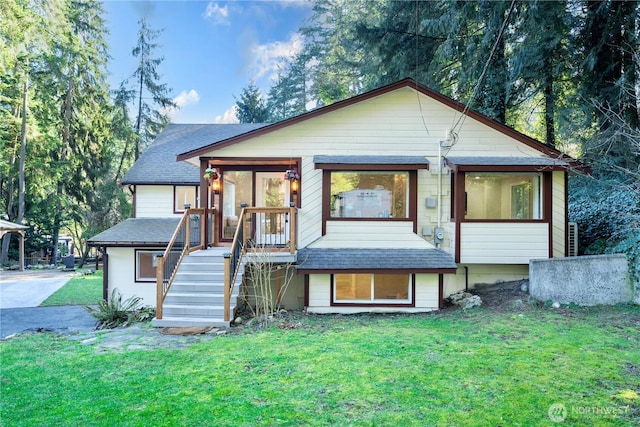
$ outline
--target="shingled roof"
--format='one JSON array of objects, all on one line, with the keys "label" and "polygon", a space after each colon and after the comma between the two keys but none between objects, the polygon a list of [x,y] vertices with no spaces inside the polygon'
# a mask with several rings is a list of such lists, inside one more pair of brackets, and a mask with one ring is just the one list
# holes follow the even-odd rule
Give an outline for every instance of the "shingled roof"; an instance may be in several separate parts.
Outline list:
[{"label": "shingled roof", "polygon": [[88,240],[89,246],[166,246],[169,242],[181,218],[177,217],[173,218],[130,218],[102,232]]},{"label": "shingled roof", "polygon": [[297,269],[302,272],[335,271],[373,271],[377,270],[423,272],[431,272],[454,273],[457,267],[451,255],[440,249],[388,249],[356,248],[303,248],[298,251],[297,258]]},{"label": "shingled roof", "polygon": [[129,170],[122,179],[121,184],[173,184],[196,185],[200,183],[199,168],[184,161],[177,161],[178,154],[222,141],[254,130],[267,125],[265,124],[171,124],[166,127]]}]

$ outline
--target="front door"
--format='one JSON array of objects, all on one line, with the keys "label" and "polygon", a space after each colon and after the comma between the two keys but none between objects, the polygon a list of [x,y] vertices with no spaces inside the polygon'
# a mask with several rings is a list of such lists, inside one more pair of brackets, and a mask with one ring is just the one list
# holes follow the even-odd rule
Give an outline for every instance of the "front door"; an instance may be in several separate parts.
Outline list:
[{"label": "front door", "polygon": [[[261,208],[277,208],[289,206],[289,182],[284,179],[284,172],[256,172],[256,207]],[[259,245],[276,246],[285,246],[289,239],[289,219],[288,214],[280,213],[261,213],[256,215],[255,223],[256,225],[256,240]]]}]

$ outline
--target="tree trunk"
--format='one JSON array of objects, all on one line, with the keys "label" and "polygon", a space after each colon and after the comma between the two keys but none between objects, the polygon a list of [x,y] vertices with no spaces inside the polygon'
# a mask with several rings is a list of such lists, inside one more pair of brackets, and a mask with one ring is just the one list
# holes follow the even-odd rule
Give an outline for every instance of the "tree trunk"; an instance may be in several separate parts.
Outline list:
[{"label": "tree trunk", "polygon": [[546,135],[545,142],[550,145],[555,146],[555,97],[553,89],[553,60],[548,54],[544,60],[545,64],[544,71],[544,88],[543,88],[545,104],[545,123]]}]

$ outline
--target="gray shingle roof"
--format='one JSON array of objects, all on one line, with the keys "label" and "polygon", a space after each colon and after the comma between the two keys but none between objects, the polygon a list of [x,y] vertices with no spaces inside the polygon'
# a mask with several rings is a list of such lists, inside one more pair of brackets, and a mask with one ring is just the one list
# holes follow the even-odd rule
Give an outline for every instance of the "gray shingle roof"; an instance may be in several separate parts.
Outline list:
[{"label": "gray shingle roof", "polygon": [[178,154],[216,143],[241,134],[266,126],[266,124],[171,124],[166,127],[129,170],[122,179],[122,184],[179,184],[196,185],[200,183],[199,168],[186,162],[178,162],[176,158]]},{"label": "gray shingle roof", "polygon": [[402,270],[421,271],[451,269],[456,269],[457,267],[451,255],[440,249],[389,249],[319,248],[305,248],[299,250],[297,256],[297,269],[302,270],[330,270],[334,271],[345,270]]},{"label": "gray shingle roof", "polygon": [[546,157],[511,157],[489,156],[455,156],[451,157],[447,156],[446,159],[451,163],[456,165],[491,166],[561,166],[565,167],[569,164],[559,159]]},{"label": "gray shingle roof", "polygon": [[89,245],[94,246],[165,246],[170,240],[181,218],[130,218],[102,232],[88,240]]},{"label": "gray shingle roof", "polygon": [[425,157],[421,156],[387,156],[365,155],[351,156],[329,155],[316,155],[314,158],[314,164],[369,164],[373,165],[396,164],[419,165],[428,165],[429,163]]}]

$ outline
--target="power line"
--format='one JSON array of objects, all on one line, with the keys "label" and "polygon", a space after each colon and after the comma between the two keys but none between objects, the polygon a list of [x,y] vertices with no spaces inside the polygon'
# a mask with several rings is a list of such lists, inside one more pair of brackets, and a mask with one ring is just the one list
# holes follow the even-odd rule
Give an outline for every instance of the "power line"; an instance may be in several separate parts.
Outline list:
[{"label": "power line", "polygon": [[463,124],[471,104],[475,98],[488,69],[491,61],[499,43],[503,35],[511,15],[514,9],[517,0],[512,0],[507,16],[504,19],[491,51],[489,56],[484,66],[480,76],[475,86],[471,96],[467,102],[463,110],[461,115],[452,127],[451,131],[455,133],[456,128],[461,128]]}]

